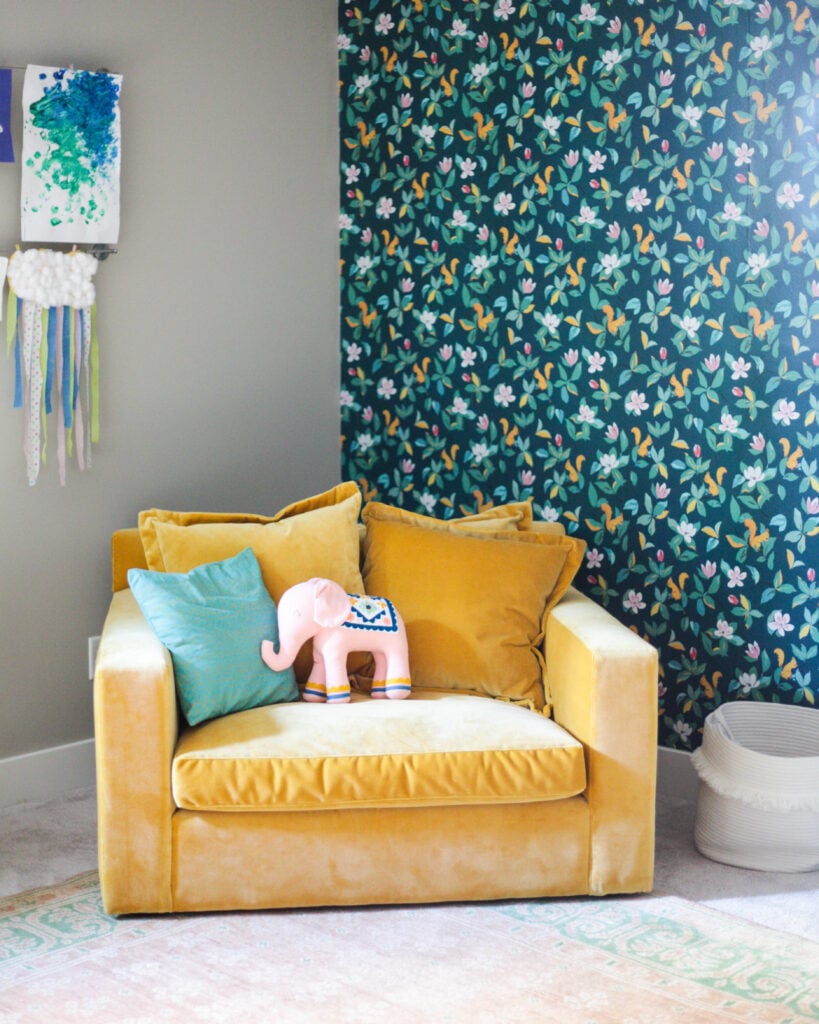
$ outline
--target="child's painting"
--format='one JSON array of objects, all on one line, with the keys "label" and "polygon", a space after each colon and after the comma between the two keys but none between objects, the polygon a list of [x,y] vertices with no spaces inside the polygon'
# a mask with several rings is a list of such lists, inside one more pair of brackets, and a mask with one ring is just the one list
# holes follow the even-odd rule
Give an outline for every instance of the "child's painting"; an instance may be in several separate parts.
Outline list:
[{"label": "child's painting", "polygon": [[107,73],[29,65],[26,70],[23,91],[23,129],[21,219],[22,240],[108,244],[117,242],[119,233],[119,187],[121,152],[121,133],[119,104],[122,76]]}]

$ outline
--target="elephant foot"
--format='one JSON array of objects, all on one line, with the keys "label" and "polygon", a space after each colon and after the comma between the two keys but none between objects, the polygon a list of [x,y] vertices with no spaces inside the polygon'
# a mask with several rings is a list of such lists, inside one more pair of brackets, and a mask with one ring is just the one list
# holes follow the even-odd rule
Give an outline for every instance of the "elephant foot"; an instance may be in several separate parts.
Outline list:
[{"label": "elephant foot", "polygon": [[383,681],[374,681],[371,690],[371,697],[375,699],[403,699],[410,696],[411,686],[409,678],[396,678]]},{"label": "elephant foot", "polygon": [[324,685],[311,682],[308,682],[305,686],[302,696],[302,699],[307,702],[326,702],[326,693]]},{"label": "elephant foot", "polygon": [[334,704],[347,703],[351,702],[351,695],[349,685],[348,686],[335,688],[331,687],[327,688],[327,701]]}]

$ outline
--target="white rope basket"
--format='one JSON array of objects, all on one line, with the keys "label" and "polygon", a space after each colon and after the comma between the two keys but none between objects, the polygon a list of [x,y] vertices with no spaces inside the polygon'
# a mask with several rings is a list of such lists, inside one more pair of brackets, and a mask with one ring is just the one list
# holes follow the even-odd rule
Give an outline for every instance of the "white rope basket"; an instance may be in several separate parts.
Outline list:
[{"label": "white rope basket", "polygon": [[698,850],[712,860],[759,870],[797,872],[819,870],[819,710],[780,704],[738,702],[722,706],[706,717],[702,745],[691,758],[700,780],[694,838]]}]

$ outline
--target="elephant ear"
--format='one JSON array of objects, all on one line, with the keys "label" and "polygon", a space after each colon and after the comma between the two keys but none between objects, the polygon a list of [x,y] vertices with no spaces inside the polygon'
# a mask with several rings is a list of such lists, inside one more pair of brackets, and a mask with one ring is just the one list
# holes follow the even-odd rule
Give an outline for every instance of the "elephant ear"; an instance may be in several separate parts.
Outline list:
[{"label": "elephant ear", "polygon": [[314,593],[314,619],[321,627],[330,628],[340,626],[348,616],[350,609],[350,599],[341,586],[329,579],[318,579]]}]

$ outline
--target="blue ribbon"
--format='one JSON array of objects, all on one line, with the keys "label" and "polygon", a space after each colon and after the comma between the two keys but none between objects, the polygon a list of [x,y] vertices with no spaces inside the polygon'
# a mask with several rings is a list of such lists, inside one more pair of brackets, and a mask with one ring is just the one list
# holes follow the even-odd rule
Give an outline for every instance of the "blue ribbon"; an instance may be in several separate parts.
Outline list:
[{"label": "blue ribbon", "polygon": [[48,316],[47,343],[47,369],[45,387],[45,408],[46,414],[52,413],[52,404],[51,399],[56,360],[56,309],[50,309]]},{"label": "blue ribbon", "polygon": [[72,371],[70,347],[70,313],[66,307],[63,318],[62,347],[63,356],[62,375],[62,390],[63,410],[65,425],[67,429],[71,427],[73,422],[73,406],[71,392]]}]

